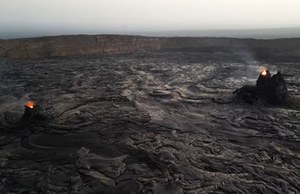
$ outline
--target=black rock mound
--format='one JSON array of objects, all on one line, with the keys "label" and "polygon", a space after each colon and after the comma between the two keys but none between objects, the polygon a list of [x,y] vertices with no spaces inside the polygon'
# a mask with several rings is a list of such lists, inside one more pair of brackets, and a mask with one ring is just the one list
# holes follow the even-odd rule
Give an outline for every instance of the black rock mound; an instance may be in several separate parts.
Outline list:
[{"label": "black rock mound", "polygon": [[259,100],[266,103],[273,105],[282,105],[286,104],[288,95],[287,86],[286,82],[280,72],[272,76],[270,72],[267,70],[263,70],[260,74],[256,83],[256,86],[251,86],[247,85],[240,88],[233,92],[238,96],[241,97],[244,101],[250,104],[252,104]]}]

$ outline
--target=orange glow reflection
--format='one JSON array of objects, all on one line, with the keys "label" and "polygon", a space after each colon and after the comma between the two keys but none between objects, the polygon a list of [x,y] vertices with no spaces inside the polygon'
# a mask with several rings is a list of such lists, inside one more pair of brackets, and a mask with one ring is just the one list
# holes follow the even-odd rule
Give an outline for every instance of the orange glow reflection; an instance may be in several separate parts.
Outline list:
[{"label": "orange glow reflection", "polygon": [[266,76],[267,74],[267,70],[266,69],[262,71],[261,74],[262,76]]}]

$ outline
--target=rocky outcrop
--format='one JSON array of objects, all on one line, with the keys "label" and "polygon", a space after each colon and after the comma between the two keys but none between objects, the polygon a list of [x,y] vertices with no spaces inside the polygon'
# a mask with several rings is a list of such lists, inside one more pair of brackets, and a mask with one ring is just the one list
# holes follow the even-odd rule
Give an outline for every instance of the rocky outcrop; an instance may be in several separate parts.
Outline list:
[{"label": "rocky outcrop", "polygon": [[262,56],[283,56],[291,58],[300,56],[300,38],[296,39],[282,39],[268,40],[246,39],[222,38],[203,38],[181,37],[174,37],[170,38],[156,37],[129,36],[123,35],[77,35],[75,36],[66,36],[46,37],[22,39],[0,40],[0,57],[17,59],[30,58],[38,58],[59,57],[93,55],[106,55],[132,53],[140,51],[165,50],[192,50],[209,51],[213,50],[228,51],[243,49],[249,50],[259,57]]},{"label": "rocky outcrop", "polygon": [[[263,70],[260,74],[259,78],[257,79],[256,86],[254,86],[246,85],[240,88],[233,92],[235,94],[240,97],[246,102],[250,104],[253,104],[259,100],[260,100],[260,103],[274,105],[281,105],[286,106],[292,104],[292,98],[289,98],[288,93],[287,84],[280,71],[276,74],[272,76],[270,72],[267,70]],[[288,102],[291,101],[291,103]]]}]

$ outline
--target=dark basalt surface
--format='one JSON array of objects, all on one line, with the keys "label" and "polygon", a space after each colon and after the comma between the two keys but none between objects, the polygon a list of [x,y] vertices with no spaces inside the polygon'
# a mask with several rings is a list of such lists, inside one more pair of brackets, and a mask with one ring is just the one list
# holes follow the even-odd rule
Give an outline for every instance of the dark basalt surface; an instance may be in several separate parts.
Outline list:
[{"label": "dark basalt surface", "polygon": [[[49,59],[26,61],[1,60],[0,67],[0,193],[116,193],[129,194],[136,193],[159,194],[242,193],[300,193],[300,112],[290,106],[271,106],[257,103],[252,105],[236,100],[232,92],[244,85],[255,85],[259,72],[260,63],[241,53],[219,52],[159,52],[119,56]],[[286,63],[283,59],[264,66],[272,71],[280,70],[287,83],[289,95],[297,101],[299,97],[300,77],[299,62]],[[48,116],[46,120],[35,119],[23,125],[18,125],[18,119],[22,117],[24,105],[28,99],[34,100]]]}]

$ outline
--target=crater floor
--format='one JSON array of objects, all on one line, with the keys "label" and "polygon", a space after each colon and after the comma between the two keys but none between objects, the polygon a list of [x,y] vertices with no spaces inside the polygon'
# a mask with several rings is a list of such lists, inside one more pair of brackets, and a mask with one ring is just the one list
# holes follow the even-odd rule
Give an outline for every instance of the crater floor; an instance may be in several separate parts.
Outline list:
[{"label": "crater floor", "polygon": [[[272,107],[260,104],[248,105],[234,98],[232,92],[246,83],[254,85],[259,74],[259,67],[263,65],[272,71],[281,70],[288,84],[289,92],[294,98],[299,98],[300,74],[299,62],[287,63],[280,61],[265,65],[255,60],[248,53],[198,52],[157,52],[105,57],[65,58],[24,61],[0,61],[0,193],[148,193],[159,194],[242,193],[300,193],[300,111],[284,107]],[[48,121],[36,122],[26,127],[16,127],[15,122],[23,115],[23,104],[32,99],[48,113]]]}]

